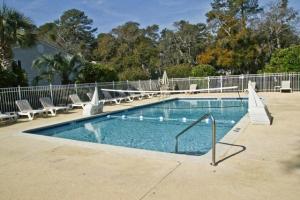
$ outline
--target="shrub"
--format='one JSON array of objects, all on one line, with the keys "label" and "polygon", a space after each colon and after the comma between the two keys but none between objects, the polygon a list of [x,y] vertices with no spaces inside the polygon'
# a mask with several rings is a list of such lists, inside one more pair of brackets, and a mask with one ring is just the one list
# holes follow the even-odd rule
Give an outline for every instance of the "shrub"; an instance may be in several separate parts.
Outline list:
[{"label": "shrub", "polygon": [[174,65],[176,66],[171,66],[166,68],[166,71],[169,77],[172,78],[182,78],[191,76],[191,73],[192,67],[188,65]]},{"label": "shrub", "polygon": [[127,69],[120,73],[119,75],[119,79],[125,81],[123,80],[128,80],[132,81],[137,80],[143,80],[150,79],[150,73],[147,71],[141,68],[127,68]]},{"label": "shrub", "polygon": [[273,73],[280,72],[299,72],[300,70],[300,46],[293,46],[288,48],[282,49],[280,49],[274,52],[271,57],[269,64],[267,64],[263,70],[263,72]]},{"label": "shrub", "polygon": [[82,70],[80,72],[79,77],[77,81],[82,83],[101,82],[115,81],[118,80],[117,72],[110,66],[109,65],[101,64],[90,63],[86,63]]},{"label": "shrub", "polygon": [[196,77],[213,76],[217,74],[215,68],[213,66],[205,64],[202,64],[198,65],[192,68],[192,70],[191,75],[195,77]]},{"label": "shrub", "polygon": [[19,66],[15,63],[13,63],[12,66],[12,70],[5,70],[0,67],[0,88],[9,87],[15,87],[19,85],[22,86],[27,86],[27,80],[26,73],[22,70],[20,66]]}]

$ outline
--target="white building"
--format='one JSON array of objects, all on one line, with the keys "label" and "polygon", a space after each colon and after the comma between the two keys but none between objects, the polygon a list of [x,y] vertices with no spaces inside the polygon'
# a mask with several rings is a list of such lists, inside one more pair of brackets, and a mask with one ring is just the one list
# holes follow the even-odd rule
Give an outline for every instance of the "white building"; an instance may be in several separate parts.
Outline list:
[{"label": "white building", "polygon": [[[49,55],[53,55],[57,53],[62,51],[62,50],[46,42],[42,41],[37,41],[35,45],[31,47],[26,48],[22,48],[18,47],[13,48],[14,59],[21,67],[26,73],[29,85],[32,85],[32,83],[34,79],[38,74],[38,70],[34,69],[32,66],[33,61],[39,57],[45,54]],[[54,79],[53,84],[61,84],[61,81],[58,75]],[[43,80],[39,82],[39,85],[45,85],[50,84],[46,81]]]}]

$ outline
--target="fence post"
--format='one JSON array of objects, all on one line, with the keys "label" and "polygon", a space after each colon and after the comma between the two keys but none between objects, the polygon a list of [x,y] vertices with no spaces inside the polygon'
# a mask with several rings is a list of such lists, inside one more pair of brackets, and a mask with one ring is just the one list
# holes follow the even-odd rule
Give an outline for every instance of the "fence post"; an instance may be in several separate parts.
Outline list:
[{"label": "fence post", "polygon": [[189,76],[189,88],[191,84],[191,78]]},{"label": "fence post", "polygon": [[53,97],[52,84],[50,82],[49,88],[50,92],[50,96],[53,103]]},{"label": "fence post", "polygon": [[149,79],[149,90],[152,90],[152,86],[151,79]]},{"label": "fence post", "polygon": [[220,77],[220,81],[221,93],[223,93],[223,88],[222,90],[223,85],[222,80],[222,74]]},{"label": "fence post", "polygon": [[175,90],[174,81],[173,76],[171,80],[172,82],[172,90]]},{"label": "fence post", "polygon": [[266,86],[265,81],[265,73],[263,73],[263,90],[261,91],[265,92],[265,84]]},{"label": "fence post", "polygon": [[77,83],[74,84],[76,94],[78,94],[77,85]]},{"label": "fence post", "polygon": [[139,90],[141,90],[141,81],[139,79]]},{"label": "fence post", "polygon": [[[115,83],[116,82],[112,81],[113,90],[115,90]],[[116,96],[115,93],[115,91],[113,91],[114,97]]]},{"label": "fence post", "polygon": [[128,80],[126,80],[127,88],[128,91],[129,89],[129,84]]},{"label": "fence post", "polygon": [[22,99],[21,94],[20,84],[19,86],[18,84],[18,88],[19,100],[21,100]]},{"label": "fence post", "polygon": [[242,93],[244,90],[244,75],[242,73],[241,77],[242,83]]},{"label": "fence post", "polygon": [[208,93],[210,93],[209,89],[210,91],[210,79],[208,75],[207,79],[208,84],[207,88],[208,86],[207,90],[208,88]]}]

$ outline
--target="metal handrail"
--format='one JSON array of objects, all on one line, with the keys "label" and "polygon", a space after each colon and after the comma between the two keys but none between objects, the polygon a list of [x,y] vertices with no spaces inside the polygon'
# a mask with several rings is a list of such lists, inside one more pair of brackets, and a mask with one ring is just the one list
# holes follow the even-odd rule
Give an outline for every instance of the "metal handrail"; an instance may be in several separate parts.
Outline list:
[{"label": "metal handrail", "polygon": [[196,121],[191,124],[190,125],[175,136],[176,141],[175,148],[175,153],[179,152],[178,151],[178,138],[191,128],[202,121],[202,120],[206,119],[210,119],[211,120],[212,128],[212,163],[210,163],[214,166],[216,166],[217,165],[216,160],[216,123],[214,118],[212,114],[208,113],[209,114],[206,114],[201,117]]}]

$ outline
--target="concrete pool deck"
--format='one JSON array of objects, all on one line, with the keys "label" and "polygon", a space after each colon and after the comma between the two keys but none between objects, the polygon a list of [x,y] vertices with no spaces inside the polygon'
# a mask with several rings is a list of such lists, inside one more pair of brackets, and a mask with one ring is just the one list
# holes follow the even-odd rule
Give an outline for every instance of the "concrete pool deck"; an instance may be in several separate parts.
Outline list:
[{"label": "concrete pool deck", "polygon": [[[239,132],[235,140],[230,144],[230,148],[225,154],[217,155],[217,160],[224,160],[216,167],[211,166],[209,157],[205,156],[196,158],[187,156],[179,157],[172,154],[168,154],[114,147],[107,145],[92,144],[42,136],[33,136],[21,133],[25,130],[70,120],[82,118],[80,110],[75,110],[67,114],[60,114],[56,117],[40,118],[30,122],[24,121],[14,124],[0,126],[0,199],[122,199],[126,200],[141,199],[153,200],[158,199],[215,199],[248,199],[299,199],[300,191],[300,92],[295,92],[290,94],[272,93],[259,93],[265,100],[274,119],[272,126],[253,125],[249,124]],[[105,112],[116,110],[157,101],[158,97],[133,103],[110,106],[105,106]],[[237,94],[198,94],[196,95],[184,95],[190,97],[237,97]]]}]

